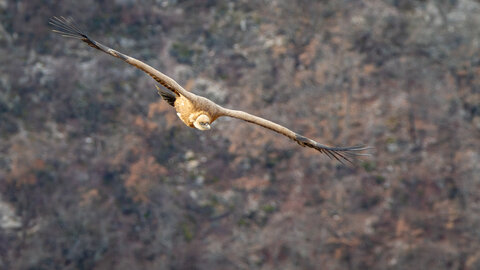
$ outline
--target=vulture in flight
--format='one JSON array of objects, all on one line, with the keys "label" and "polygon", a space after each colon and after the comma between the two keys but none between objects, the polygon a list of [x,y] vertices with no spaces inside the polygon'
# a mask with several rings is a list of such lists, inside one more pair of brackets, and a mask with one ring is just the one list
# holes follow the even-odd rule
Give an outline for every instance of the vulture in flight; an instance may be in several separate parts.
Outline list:
[{"label": "vulture in flight", "polygon": [[364,156],[369,155],[362,152],[372,148],[360,145],[348,147],[332,147],[324,145],[301,135],[281,125],[257,116],[238,110],[227,109],[206,98],[187,91],[174,80],[166,75],[143,62],[134,58],[121,53],[102,44],[90,38],[76,26],[71,18],[57,17],[52,17],[49,22],[54,27],[53,31],[65,37],[79,39],[92,47],[110,55],[120,59],[148,74],[167,90],[163,89],[156,85],[159,95],[169,104],[175,108],[178,116],[187,126],[201,130],[209,130],[211,123],[220,117],[225,116],[236,118],[249,122],[274,131],[287,137],[304,147],[309,147],[315,149],[331,158],[335,159],[343,163],[346,161],[352,164],[352,159],[358,156]]}]

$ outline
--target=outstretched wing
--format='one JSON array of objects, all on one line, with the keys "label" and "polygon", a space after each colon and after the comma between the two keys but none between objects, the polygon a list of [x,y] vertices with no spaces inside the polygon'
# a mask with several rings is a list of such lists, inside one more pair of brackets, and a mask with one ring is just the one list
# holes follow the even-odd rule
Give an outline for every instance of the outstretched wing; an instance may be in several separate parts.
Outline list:
[{"label": "outstretched wing", "polygon": [[192,94],[187,91],[176,82],[176,81],[145,63],[134,58],[121,53],[102,44],[90,38],[76,26],[71,18],[69,19],[62,17],[52,17],[49,22],[54,28],[53,32],[57,33],[65,37],[78,39],[86,43],[90,46],[122,60],[132,65],[145,72],[153,78],[159,83],[177,95],[182,95],[190,98]]},{"label": "outstretched wing", "polygon": [[359,156],[368,156],[369,154],[363,152],[373,148],[362,146],[363,145],[348,147],[330,147],[319,143],[313,140],[296,133],[285,127],[260,117],[258,117],[243,111],[233,110],[222,108],[222,113],[223,115],[243,120],[263,127],[274,131],[280,134],[284,135],[298,143],[301,146],[313,148],[326,155],[330,158],[335,159],[344,164],[344,160],[352,164],[353,164],[352,160]]}]

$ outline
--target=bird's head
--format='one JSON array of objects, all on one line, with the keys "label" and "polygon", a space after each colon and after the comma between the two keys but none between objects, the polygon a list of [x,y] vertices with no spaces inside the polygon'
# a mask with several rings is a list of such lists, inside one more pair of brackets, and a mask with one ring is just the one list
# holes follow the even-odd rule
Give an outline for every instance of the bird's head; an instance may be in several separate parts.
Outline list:
[{"label": "bird's head", "polygon": [[211,121],[210,117],[204,114],[200,114],[193,123],[196,128],[203,131],[205,130],[209,130],[211,128],[210,125]]}]

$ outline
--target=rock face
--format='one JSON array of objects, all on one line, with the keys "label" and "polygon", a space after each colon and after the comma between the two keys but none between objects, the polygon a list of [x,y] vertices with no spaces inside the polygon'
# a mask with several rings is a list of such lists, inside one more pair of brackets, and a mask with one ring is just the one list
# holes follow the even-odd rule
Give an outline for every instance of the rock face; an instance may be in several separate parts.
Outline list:
[{"label": "rock face", "polygon": [[[209,1],[139,0],[0,1],[0,237],[0,269],[318,269],[320,264],[325,269],[480,269],[480,245],[480,149],[480,1],[470,0],[443,1],[339,0]],[[171,76],[187,89],[212,99],[225,107],[244,110],[284,125],[301,134],[331,145],[367,144],[376,147],[372,157],[360,160],[357,167],[345,167],[310,149],[303,148],[273,132],[233,119],[218,119],[209,132],[200,132],[182,125],[172,108],[157,96],[153,79],[119,60],[99,52],[75,40],[65,39],[48,31],[48,17],[70,14],[91,37],[121,52],[144,61]]]},{"label": "rock face", "polygon": [[4,229],[6,231],[14,230],[15,229],[19,229],[22,225],[20,218],[15,213],[15,209],[9,204],[1,200],[1,196],[0,198],[0,228]]}]

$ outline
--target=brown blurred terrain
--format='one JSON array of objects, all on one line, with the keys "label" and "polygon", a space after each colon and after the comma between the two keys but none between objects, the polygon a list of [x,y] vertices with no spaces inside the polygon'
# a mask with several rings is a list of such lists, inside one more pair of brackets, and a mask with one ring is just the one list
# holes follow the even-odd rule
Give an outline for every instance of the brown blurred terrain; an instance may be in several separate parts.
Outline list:
[{"label": "brown blurred terrain", "polygon": [[[0,269],[480,269],[480,1],[476,0],[240,1],[201,0],[195,1],[166,0],[64,1],[42,0],[0,1]],[[362,159],[357,168],[344,166],[313,150],[302,148],[279,134],[233,119],[218,119],[210,132],[201,132],[184,126],[171,108],[157,96],[153,79],[123,62],[78,42],[52,34],[47,23],[50,16],[71,16],[93,38],[130,56],[141,59],[177,80],[189,90],[209,98],[226,107],[244,110],[274,121],[325,144],[340,145],[368,144],[376,148],[371,158]]]}]

